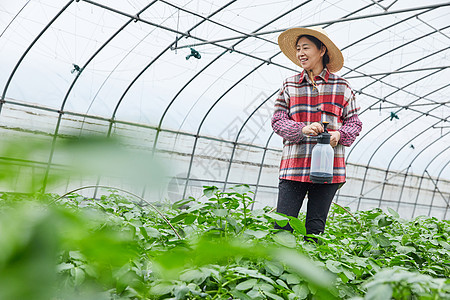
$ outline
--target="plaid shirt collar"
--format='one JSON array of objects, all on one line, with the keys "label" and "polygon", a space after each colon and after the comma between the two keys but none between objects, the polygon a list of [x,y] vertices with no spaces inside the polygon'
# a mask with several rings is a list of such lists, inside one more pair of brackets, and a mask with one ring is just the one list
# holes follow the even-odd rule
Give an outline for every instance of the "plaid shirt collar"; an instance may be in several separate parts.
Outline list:
[{"label": "plaid shirt collar", "polygon": [[[318,76],[321,77],[327,84],[329,77],[330,73],[326,67],[325,67]],[[306,74],[305,70],[303,70],[300,77],[299,83],[300,83],[304,80],[305,80],[309,83],[312,84],[311,80],[310,80],[309,76],[305,76]]]}]

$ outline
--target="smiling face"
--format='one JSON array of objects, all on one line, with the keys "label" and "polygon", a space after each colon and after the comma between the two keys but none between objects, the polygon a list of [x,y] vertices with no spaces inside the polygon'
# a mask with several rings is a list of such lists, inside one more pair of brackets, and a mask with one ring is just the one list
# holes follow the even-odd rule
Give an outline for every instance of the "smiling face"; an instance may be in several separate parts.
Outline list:
[{"label": "smiling face", "polygon": [[297,48],[297,58],[300,62],[301,66],[306,70],[313,70],[314,75],[318,75],[324,68],[322,59],[326,51],[326,47],[322,46],[320,50],[315,44],[315,43],[310,40],[307,37],[303,36],[297,41],[296,50]]}]

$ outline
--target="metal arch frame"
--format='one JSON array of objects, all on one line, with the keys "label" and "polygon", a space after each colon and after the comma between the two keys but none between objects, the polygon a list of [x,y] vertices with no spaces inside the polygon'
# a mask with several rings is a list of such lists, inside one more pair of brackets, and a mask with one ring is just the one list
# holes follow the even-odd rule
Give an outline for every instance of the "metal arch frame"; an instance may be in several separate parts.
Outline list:
[{"label": "metal arch frame", "polygon": [[[382,79],[386,78],[387,77],[391,74],[395,74],[396,72],[400,71],[405,68],[416,63],[421,60],[424,59],[431,57],[442,52],[450,49],[450,46],[446,48],[444,48],[429,54],[424,57],[422,57],[411,62],[397,69],[396,71],[392,72],[388,72],[382,77],[378,79],[379,78],[373,78],[373,76],[377,76],[377,74],[373,75],[363,73],[362,76],[366,76],[370,77],[375,80],[361,88],[358,92],[360,93],[365,89],[377,82],[379,82],[387,85],[394,88],[398,88],[382,81]],[[381,101],[377,101],[361,112],[362,113],[363,113],[368,110],[371,110],[373,106],[374,106],[380,102]],[[418,96],[414,94],[406,91],[404,92],[409,93],[415,96]]]},{"label": "metal arch frame", "polygon": [[[405,183],[408,172],[415,160],[429,147],[433,144],[438,141],[445,136],[450,133],[450,132],[449,132],[444,135],[438,138],[423,149],[413,158],[408,167],[403,170],[398,172],[392,176],[388,179],[385,179],[384,182],[378,185],[367,191],[366,190],[366,194],[375,189],[382,184],[385,184],[389,179],[399,175],[399,174],[405,170],[406,170],[403,183],[401,192],[398,201],[392,200],[381,200],[381,201],[386,202],[397,203],[397,207],[396,210],[398,211]],[[359,202],[362,198],[371,199],[366,197],[364,197],[364,194],[360,194],[359,196],[351,196],[354,198],[359,200]],[[371,198],[373,200],[378,200],[379,202],[381,198]],[[358,206],[357,210],[358,208],[359,210],[359,204]],[[411,204],[413,203],[409,203],[407,204]]]},{"label": "metal arch frame", "polygon": [[[65,105],[70,94],[79,77],[80,77],[82,72],[99,53],[125,28],[134,20],[130,18],[130,19],[123,24],[120,28],[103,43],[85,63],[74,79],[69,87],[63,100],[59,111],[58,112],[58,118],[55,129],[53,137],[52,144],[45,174],[43,184],[43,190],[45,191],[54,153],[58,134],[64,112]],[[143,8],[136,14],[138,15],[142,13],[155,3],[158,1],[154,0]]]},{"label": "metal arch frame", "polygon": [[[381,205],[381,200],[384,194],[384,189],[386,184],[391,177],[389,179],[387,178],[390,168],[390,167],[394,160],[401,151],[409,144],[414,140],[426,132],[430,129],[432,129],[434,126],[443,121],[437,121],[437,122],[430,126],[426,128],[421,132],[406,142],[404,144],[402,147],[400,147],[391,159],[385,171],[385,178],[383,182],[383,185],[380,197],[380,201],[379,206]],[[395,175],[396,177],[400,172]],[[405,170],[407,169],[406,167]]]},{"label": "metal arch frame", "polygon": [[[430,174],[427,171],[428,168],[436,158],[440,156],[441,154],[450,149],[450,146],[449,146],[443,150],[439,153],[431,160],[430,161],[425,168],[421,177],[421,178],[417,192],[416,199],[414,204],[414,208],[411,217],[413,218],[416,210],[417,202],[418,204],[419,195],[421,190],[421,186],[424,178],[425,173],[426,173]],[[436,183],[434,191],[436,191],[437,187]],[[431,205],[430,203],[430,211],[431,209],[432,203]],[[447,205],[449,204],[447,201]],[[444,200],[445,202],[445,197]],[[448,162],[447,163],[448,165]]]},{"label": "metal arch frame", "polygon": [[[349,48],[349,47],[385,30],[408,20],[412,18],[430,11],[434,9],[435,8],[433,8],[426,11],[416,14],[405,19],[399,21],[381,29],[349,45],[343,48],[343,50]],[[264,164],[265,156],[267,150],[268,149],[264,149],[262,160],[258,176],[255,193],[254,197],[254,201],[256,199],[256,195],[260,178],[263,164]],[[269,137],[266,143],[266,148],[270,141],[273,135],[273,131],[272,133]],[[375,79],[371,84],[370,82],[369,86],[371,85],[375,82],[379,81],[383,83],[385,83],[381,81],[382,77],[381,79]],[[412,64],[418,61],[414,61],[414,62],[408,64],[399,69],[397,70],[399,70]],[[388,74],[382,78],[384,78],[390,75],[395,72],[390,72],[385,74]],[[337,199],[339,196],[340,190],[339,190],[337,195]],[[433,54],[433,55],[438,53],[442,51],[442,50],[439,51]],[[230,167],[232,162],[230,160]],[[376,74],[371,76],[371,77],[376,75],[378,74]],[[419,69],[416,70],[419,71]],[[368,75],[363,75],[366,76]]]},{"label": "metal arch frame", "polygon": [[[441,31],[450,27],[450,24],[439,29],[435,29],[431,32],[418,37],[414,39],[408,41],[400,45],[381,54],[363,63],[352,69],[359,69],[359,68],[368,64],[386,55],[387,54],[397,50],[405,46],[421,39],[429,36],[435,33],[439,33]],[[346,73],[341,76],[344,77],[348,74],[352,72],[350,71]]]},{"label": "metal arch frame", "polygon": [[[360,16],[345,18],[347,19],[340,19],[320,22],[316,23],[302,25],[305,27],[317,26],[345,22],[358,20],[389,15],[414,11],[428,9],[440,8],[441,7],[450,6],[450,2],[446,2],[448,3],[443,3],[439,4],[424,6],[398,10],[372,14]],[[227,38],[211,41],[206,41],[202,43],[198,43],[197,45],[209,44],[238,39],[243,38],[242,36],[233,37]],[[269,31],[261,32],[257,34],[253,34],[253,37],[263,35],[278,33],[283,32],[289,28],[282,28],[284,29],[273,30]],[[180,46],[175,49],[186,48],[188,46]],[[375,4],[370,4],[365,7],[371,6]]]},{"label": "metal arch frame", "polygon": [[[206,66],[201,70],[189,81],[182,87],[169,104],[163,114],[161,118],[159,123],[158,128],[161,128],[162,123],[165,116],[168,110],[174,101],[186,86],[190,84],[196,77],[212,64],[216,60],[213,60]],[[329,25],[343,21],[349,19],[345,18],[352,14],[363,10],[373,5],[374,4],[370,4],[365,6],[350,14],[343,17],[346,19],[340,19],[333,21],[328,24]],[[429,10],[413,15],[413,17],[427,12],[438,7],[434,6],[421,8],[419,9],[425,9],[429,8]],[[297,6],[285,13],[279,17],[277,19],[305,4],[309,2],[309,0]],[[249,36],[255,37],[256,32],[265,27],[276,19],[263,26],[258,29]],[[154,145],[153,150],[155,150],[159,135],[159,131],[158,129],[156,136]],[[242,41],[240,41],[232,46],[233,50],[236,45]],[[217,60],[221,56],[227,52],[223,52],[220,56],[216,58]],[[312,25],[324,24],[322,23],[317,23]],[[408,18],[402,21],[410,19]],[[359,41],[366,39],[364,38]],[[293,69],[287,68],[291,70]]]},{"label": "metal arch frame", "polygon": [[[372,85],[376,82],[381,82],[379,83],[388,84],[381,80],[387,77],[392,73],[388,72],[383,77],[379,78],[373,78],[374,80],[359,90],[359,94],[364,94],[370,97],[377,99],[377,101],[366,109],[361,112],[360,115],[366,111],[372,109],[370,108],[381,102],[387,102],[392,104],[398,107],[396,104],[386,100],[385,98],[381,98],[362,92],[362,90]],[[439,53],[446,50],[450,49],[450,46],[439,50],[435,52],[431,53],[426,56],[411,62],[397,69],[396,71],[399,71],[417,62],[422,59],[430,57]],[[346,160],[348,160],[353,151],[356,147],[361,141],[365,137],[369,134],[365,133],[364,135],[359,138],[350,150],[347,156]],[[337,197],[338,199],[340,195],[340,190],[338,190]],[[384,191],[384,186],[386,182],[386,174],[385,181],[383,184],[383,189]],[[373,76],[364,74],[362,75],[371,77]],[[394,88],[399,89],[398,87],[392,86]],[[419,99],[423,99],[421,97],[417,96]],[[422,113],[421,110],[417,112]],[[409,109],[412,110],[414,109]],[[359,207],[359,202],[358,205]]]},{"label": "metal arch frame", "polygon": [[[362,92],[362,88],[359,93],[364,94],[368,96],[379,100],[373,105],[381,101],[390,103],[394,105],[396,105],[396,103],[392,102],[389,101],[384,98],[381,98]],[[347,157],[347,161],[352,152],[356,146],[362,139],[363,138],[368,135],[368,133],[372,131],[372,129],[360,138],[358,140],[353,146],[349,153]],[[436,118],[440,120],[438,123],[441,121],[446,121],[446,119],[443,119],[430,114],[425,114],[426,116],[430,116]],[[409,108],[410,110],[423,114],[423,112],[421,111]],[[415,101],[417,101],[430,94],[432,93],[430,93],[424,96],[416,96],[420,98]],[[363,195],[361,195],[357,198],[359,198],[358,207],[359,208],[360,201]],[[448,86],[444,86],[432,92],[433,93],[443,88],[447,87]],[[397,89],[398,90],[394,92],[396,92],[402,90],[397,87],[393,87]],[[337,198],[339,198],[340,193],[340,189],[337,194]],[[379,79],[375,81],[379,81],[383,83],[380,78]],[[439,52],[441,51],[439,51],[432,54],[433,55]],[[379,122],[376,126],[380,125],[380,123]],[[440,104],[442,103],[436,103],[436,105]],[[375,83],[373,82],[368,85]],[[415,62],[408,64],[409,65],[413,63]],[[386,75],[384,78],[389,75]],[[404,106],[402,109],[405,108]],[[366,111],[365,109],[363,112]],[[368,86],[367,84],[366,87]]]},{"label": "metal arch frame", "polygon": [[450,131],[436,139],[425,147],[413,158],[408,166],[407,171],[406,171],[404,180],[399,197],[399,199],[397,203],[397,209],[398,211],[401,201],[401,200],[403,193],[404,188],[407,175],[408,172],[414,162],[425,150],[438,141],[447,135],[450,134]]},{"label": "metal arch frame", "polygon": [[[360,93],[363,94],[367,96],[372,98],[377,99],[380,101],[386,102],[392,104],[392,105],[396,105],[396,103],[389,101],[383,98],[377,97],[373,95],[364,92]],[[446,118],[442,118],[431,114],[426,115],[442,121],[446,121]],[[422,111],[414,109],[402,107],[400,110],[403,109],[408,109],[419,113],[423,113]],[[441,103],[436,103],[436,105],[441,105]],[[362,138],[362,137],[358,139],[358,143]],[[368,134],[366,133],[363,137],[364,137]],[[353,147],[350,152],[355,148]]]},{"label": "metal arch frame", "polygon": [[[383,145],[392,137],[398,133],[403,129],[413,123],[418,119],[424,116],[430,115],[430,112],[444,105],[440,104],[425,113],[421,112],[420,115],[393,133],[382,142],[378,146],[373,152],[367,163],[366,169],[364,175],[363,182],[361,188],[360,194],[362,194],[364,189],[366,176],[368,171],[369,166],[373,158],[381,147]],[[367,134],[382,124],[390,118],[386,116],[386,118],[370,129]],[[409,85],[413,84],[425,78],[428,78],[429,74],[425,76],[405,85],[402,89]],[[445,86],[433,91],[426,95],[427,96],[436,92],[441,89],[447,87]],[[401,89],[393,92],[386,97],[386,98],[401,90]],[[403,109],[407,109],[407,105],[405,108],[402,108],[395,112],[397,113]],[[421,98],[411,102],[412,103],[419,101]],[[360,202],[359,200],[357,207],[358,210]]]},{"label": "metal arch frame", "polygon": [[[4,98],[4,95],[1,97]],[[76,1],[78,2],[79,0]],[[73,2],[73,1],[72,0],[72,2]],[[269,140],[270,140],[270,139],[269,138]]]},{"label": "metal arch frame", "polygon": [[[264,62],[256,67],[244,76],[238,81],[234,84],[218,98],[206,113],[203,118],[198,128],[196,136],[198,135],[205,120],[208,115],[215,105],[232,89],[239,83],[264,64]],[[190,177],[191,169],[192,171],[193,157],[194,157],[198,138],[196,137],[194,143],[189,165],[187,175],[185,186],[183,194],[183,198],[185,197]],[[224,189],[226,186],[228,177],[232,161],[231,157],[230,162],[228,168],[226,178],[224,182]],[[256,30],[256,32],[258,31],[287,13],[285,13]],[[205,69],[208,65],[193,77],[182,89],[183,89],[199,74]],[[269,62],[274,57],[281,53],[281,51],[276,53],[276,54],[269,58]],[[289,11],[290,12],[295,9],[309,2],[305,2],[300,5],[294,8]],[[364,7],[357,10],[356,12],[363,10],[372,5],[369,5]],[[233,156],[235,150],[235,146],[233,147],[232,156]],[[343,17],[344,18],[352,14],[349,14]],[[237,44],[243,40],[237,42],[233,47]]]},{"label": "metal arch frame", "polygon": [[[441,169],[441,170],[438,174],[435,185],[437,188],[437,186],[439,182],[440,177],[444,169],[450,164],[450,159]],[[430,206],[429,213],[428,211],[428,215],[429,217],[431,213],[431,209],[433,204],[436,191],[436,188],[433,192],[433,194]],[[450,198],[447,202],[446,212],[444,214],[444,218],[442,219],[445,219],[447,211],[450,206]]]},{"label": "metal arch frame", "polygon": [[[111,134],[112,129],[117,111],[125,96],[130,89],[142,74],[155,62],[174,45],[176,45],[179,40],[184,36],[182,35],[178,36],[180,37],[176,37],[175,41],[167,47],[161,52],[148,64],[144,68],[130,83],[121,96],[116,105],[112,115],[110,119],[110,123],[107,135],[108,138]],[[232,0],[224,5],[196,24],[189,29],[188,32],[192,31],[203,23],[209,18],[213,16],[233,3],[238,0]],[[144,196],[145,192],[145,186],[141,195]],[[95,194],[96,192],[98,190],[95,190]],[[156,131],[159,133],[159,130]],[[130,21],[134,19],[130,19]]]},{"label": "metal arch frame", "polygon": [[[370,163],[372,159],[384,143],[385,143],[391,138],[402,130],[408,126],[412,124],[418,119],[424,116],[423,114],[417,117],[413,120],[403,126],[399,129],[393,133],[380,144],[375,150],[372,154],[367,164],[366,169],[364,176],[363,182],[361,188],[360,194],[362,195],[364,189],[365,181]],[[382,194],[380,195],[380,203],[382,198],[382,197],[384,189],[387,179],[387,175],[389,171],[389,169],[390,163],[387,170],[386,169],[385,179],[383,185]],[[423,132],[419,134],[414,137],[415,138],[427,131],[421,131]],[[409,144],[411,140],[403,146],[400,148],[402,149],[408,144]],[[433,125],[429,127],[428,126],[427,130],[432,128]],[[398,154],[400,150],[394,155],[394,157]],[[437,109],[439,107],[436,107],[431,110]],[[434,124],[437,124],[442,121],[438,121],[438,122]],[[392,161],[394,159],[391,159],[391,163]],[[359,203],[358,206],[359,208]]]},{"label": "metal arch frame", "polygon": [[[223,52],[214,59],[212,60],[192,77],[176,94],[169,103],[166,107],[159,121],[155,138],[153,148],[153,152],[155,152],[159,137],[159,133],[161,129],[164,119],[168,111],[172,105],[184,89],[196,78],[205,70],[220,58],[228,52],[228,50]],[[253,32],[256,32],[267,26],[285,15],[302,6],[310,2],[311,0],[304,2],[297,6],[284,13],[278,17],[270,21]],[[231,46],[233,48],[241,42],[247,38],[244,38],[240,41],[239,41]],[[288,68],[291,70],[293,69]]]},{"label": "metal arch frame", "polygon": [[[200,14],[194,12],[169,2],[165,0],[158,0],[161,2],[165,4],[173,7],[179,10],[195,16],[203,19],[212,23],[230,30],[241,34],[247,37],[253,37],[264,41],[269,43],[276,44],[278,44],[270,40],[263,38],[262,38],[257,35],[252,35],[241,31],[216,21],[210,19],[211,17],[212,16],[205,17]],[[175,46],[176,47],[172,50],[175,50],[180,48]],[[194,29],[191,29],[186,32],[190,32]],[[181,48],[184,48],[188,46],[185,46]],[[196,46],[195,44],[191,46]]]},{"label": "metal arch frame", "polygon": [[[420,13],[409,17],[405,19],[390,25],[384,28],[383,28],[376,32],[357,41],[350,45],[343,48],[344,49],[345,49],[363,40],[380,32],[394,26],[399,24],[411,18],[416,17],[419,15],[430,11],[431,9],[429,10],[424,12],[420,12]],[[385,84],[387,84],[380,80],[390,75],[395,72],[390,72],[385,74],[387,75],[380,79],[376,79],[368,85],[363,88],[365,88],[369,86],[378,81]],[[410,63],[398,69],[397,71],[402,69],[417,62],[417,60],[415,61]],[[438,53],[444,50],[440,50],[428,56],[427,57]],[[363,75],[372,77],[376,75],[377,74],[373,75]],[[398,88],[394,86],[395,89],[402,90]],[[438,68],[442,70],[442,67]],[[337,196],[338,198],[339,196],[339,192]],[[269,142],[271,137],[270,137],[268,141]],[[435,104],[439,104],[441,103],[437,103]],[[420,111],[417,112],[421,113]]]},{"label": "metal arch frame", "polygon": [[[224,96],[241,82],[249,76],[260,67],[264,65],[264,63],[261,63],[256,67],[245,75],[239,80],[237,81],[222,94],[210,107],[203,117],[199,125],[196,133],[193,147],[190,159],[190,161],[188,169],[186,181],[183,194],[183,199],[185,198],[188,185],[191,173],[194,157],[198,140],[198,136],[203,125],[207,117],[212,110],[215,106]],[[226,182],[224,182],[224,185],[226,185]],[[279,54],[274,54],[277,55]]]},{"label": "metal arch frame", "polygon": [[[449,165],[450,161],[450,159],[443,167],[439,173],[438,178],[437,176],[436,187],[438,183],[441,175],[444,169]],[[447,204],[443,219],[446,219],[447,213],[450,206],[450,204]],[[433,203],[435,194],[435,191],[433,191],[432,203]],[[430,216],[431,210],[431,206],[430,209],[429,214]],[[450,202],[450,199],[449,200]]]},{"label": "metal arch frame", "polygon": [[[184,37],[181,35],[176,38],[174,42],[173,42],[157,55],[150,63],[146,65],[130,83],[121,96],[118,101],[112,115],[108,134],[109,136],[115,119],[116,114],[125,96],[134,84],[147,69],[154,63],[164,54],[169,50],[172,49],[173,45],[178,44],[176,43]],[[232,0],[225,5],[221,7],[208,16],[207,18],[214,16],[216,14],[238,0]],[[192,31],[206,21],[204,18],[203,20],[196,24],[188,30],[188,32]],[[160,130],[157,130],[157,137],[158,135]],[[157,127],[160,128],[160,126]]]},{"label": "metal arch frame", "polygon": [[47,30],[58,18],[72,3],[76,1],[78,2],[80,0],[69,0],[66,4],[51,20],[44,28],[36,37],[28,47],[22,55],[18,62],[16,64],[8,79],[8,80],[4,88],[0,102],[0,112],[1,114],[2,107],[5,102],[6,93],[11,82],[13,77],[14,77],[15,73],[25,57],[31,49],[40,38]]},{"label": "metal arch frame", "polygon": [[[405,19],[390,25],[370,35],[371,36],[380,32],[388,28],[392,27],[409,19],[417,16],[424,13],[428,12],[429,10],[428,11],[417,14],[409,17]],[[225,185],[226,187],[229,171],[230,173],[230,169],[232,162],[233,155],[234,153],[235,147],[234,145],[233,149],[227,172],[227,175],[225,181]],[[370,36],[366,36],[366,37],[352,44],[353,45],[360,41],[361,41],[369,37]],[[242,129],[242,127],[241,126],[241,130],[240,130],[236,139],[237,140]],[[344,48],[348,48],[350,46],[348,46]],[[245,126],[245,122],[244,124],[243,126]],[[443,67],[439,68],[442,69],[442,68]],[[260,170],[262,169],[261,167]],[[264,153],[265,155],[265,152]]]},{"label": "metal arch frame", "polygon": [[367,77],[371,77],[384,75],[388,75],[406,73],[417,72],[424,71],[433,70],[450,68],[450,65],[447,66],[431,67],[422,68],[418,69],[413,69],[397,71],[386,72],[378,73],[366,74],[362,75],[348,76],[344,79],[351,79]]},{"label": "metal arch frame", "polygon": [[[370,37],[377,35],[377,34],[397,25],[398,25],[413,18],[417,17],[421,15],[429,12],[437,8],[435,7],[428,9],[424,11],[419,12],[406,18],[393,23],[374,32],[370,34],[365,36],[358,40],[342,48],[341,51],[343,51],[353,46]],[[348,78],[350,77],[345,77]]]},{"label": "metal arch frame", "polygon": [[[157,144],[162,123],[169,109],[174,102],[184,89],[196,78],[205,70],[215,62],[222,56],[229,51],[224,51],[218,56],[210,62],[204,67],[187,82],[177,93],[166,108],[161,117],[159,122],[157,131],[154,142],[153,148],[153,152],[155,152]],[[212,109],[211,107],[203,118],[199,127],[196,134],[190,161],[183,194],[183,199],[185,196],[190,177],[191,170],[196,147],[200,130],[203,123],[206,117]],[[280,18],[306,4],[312,0],[309,0],[302,3],[282,14],[278,16],[254,31],[257,32],[262,29],[266,27]],[[267,62],[265,59],[264,62],[260,64],[251,71],[246,75],[234,84],[217,100],[213,106],[241,81],[243,80],[256,70]],[[246,37],[236,43],[230,48],[234,49],[234,47],[246,39]],[[274,57],[280,53],[279,51],[269,59],[269,62]],[[293,69],[287,68],[291,70]]]},{"label": "metal arch frame", "polygon": [[[140,19],[138,13],[135,17],[130,15],[108,7],[97,3],[93,1],[86,0],[82,0],[93,5],[99,6],[105,9],[107,9],[120,14],[125,15],[135,20],[136,21],[142,21],[155,26],[174,32],[175,30],[165,27]],[[447,5],[445,4],[441,4],[439,5],[429,6],[412,8],[410,9],[395,11],[390,12],[389,14],[394,14],[409,11],[431,8],[436,8],[441,7]],[[376,15],[371,15],[367,16],[363,16],[365,17],[369,17],[378,16]],[[338,21],[333,21],[332,23],[340,22],[343,20],[336,20]],[[176,32],[182,35],[187,35],[180,32]],[[47,28],[48,27],[52,24],[48,24]],[[81,0],[75,0],[78,2]],[[367,7],[365,7],[361,9],[365,9]],[[356,19],[361,18],[360,16]],[[55,20],[57,17],[56,15]]]},{"label": "metal arch frame", "polygon": [[[255,203],[258,190],[259,184],[261,178],[262,170],[264,163],[269,144],[274,134],[274,131],[272,131],[266,142],[263,153],[261,161],[260,168],[258,174],[256,185],[253,199],[254,201],[251,208],[253,211],[254,203]],[[275,186],[274,188],[276,188]]]},{"label": "metal arch frame", "polygon": [[226,175],[224,182],[224,187],[223,189],[225,190],[227,185],[229,176],[231,169],[231,164],[232,166],[235,151],[240,135],[245,127],[247,123],[258,110],[260,108],[270,100],[277,92],[278,91],[275,91],[256,107],[253,111],[243,123],[241,127],[236,135],[236,137],[233,143],[233,147]]},{"label": "metal arch frame", "polygon": [[[344,50],[358,43],[387,29],[395,26],[408,20],[412,18],[417,17],[422,14],[426,13],[434,9],[434,8],[427,10],[408,17],[397,22],[393,23],[386,27],[382,28],[377,31],[358,40],[349,45],[345,46],[342,50]],[[234,154],[236,146],[236,144],[234,144],[230,160],[228,167],[227,172],[224,183],[224,188],[225,190],[227,184],[228,178],[230,171]],[[237,143],[240,134],[246,124],[248,120],[248,118],[243,124],[236,136],[235,143]],[[373,5],[368,5],[366,6],[361,8],[356,11],[357,12],[365,9]],[[333,24],[328,24],[328,25],[323,28],[325,28]],[[264,103],[269,100],[270,99],[265,99]],[[278,91],[276,91],[271,95],[273,95]],[[352,12],[350,15],[356,12]],[[255,113],[255,111],[251,114]],[[346,16],[342,17],[345,18]],[[256,200],[256,195],[255,198]]]},{"label": "metal arch frame", "polygon": [[[59,112],[61,118],[61,116],[63,109],[65,101],[66,101],[71,89],[72,89],[73,86],[80,74],[79,73],[69,89],[64,100],[61,111]],[[83,0],[84,1],[92,4],[96,4],[95,3],[91,1],[87,1]],[[136,18],[131,19],[130,17],[130,21],[125,24],[129,24],[131,21],[132,20]],[[101,48],[98,51],[93,57],[99,52],[100,52]],[[58,129],[56,130],[55,135],[56,137]],[[49,164],[51,163],[51,160],[50,159]],[[48,26],[49,27],[51,24],[48,25]],[[112,39],[114,36],[110,38]],[[60,118],[58,119],[60,120]],[[139,13],[138,14],[139,16]],[[55,18],[56,20],[56,17]],[[88,62],[89,64],[89,61]],[[59,122],[58,123],[59,125]],[[52,148],[53,150],[53,147]]]},{"label": "metal arch frame", "polygon": [[[48,166],[45,175],[43,184],[43,188],[45,191],[47,181],[48,179],[48,175],[52,161],[57,136],[62,117],[62,114],[64,114],[64,110],[65,104],[72,89],[78,78],[82,72],[79,72],[69,88],[64,99],[60,110],[58,111],[59,115],[53,139],[52,144],[50,155],[48,162]],[[134,20],[142,13],[152,5],[159,0],[155,0],[147,5],[136,14],[136,16],[128,16],[131,18],[118,30],[99,48],[97,50],[88,60],[85,64],[82,69],[83,70],[108,43],[112,40],[127,26]],[[108,132],[108,136],[110,135],[111,129],[113,122],[114,116],[117,109],[114,112],[113,116],[110,121],[110,126]],[[86,0],[82,0],[91,4],[96,4],[96,3]],[[235,0],[229,3],[231,4],[237,0]],[[120,104],[122,97],[119,102]],[[114,10],[112,11],[119,12]],[[204,21],[200,22],[203,23]]]},{"label": "metal arch frame", "polygon": [[[75,84],[80,76],[81,76],[82,72],[89,64],[116,36],[134,20],[130,19],[124,23],[119,29],[104,42],[94,53],[85,63],[81,69],[82,71],[78,72],[72,83],[67,91],[62,103],[60,111],[61,111],[61,115],[64,110],[65,105],[70,94]],[[157,0],[153,0],[152,2],[148,4],[136,14],[139,15],[145,11],[151,6],[155,3],[159,1]]]},{"label": "metal arch frame", "polygon": [[[378,100],[360,113],[360,115],[364,113],[366,111],[371,109],[372,107],[381,102],[390,102],[385,100],[385,98],[381,98],[370,95],[362,92],[363,89],[365,89],[373,84],[378,81],[382,83],[385,83],[381,80],[389,76],[389,74],[386,74],[386,75],[379,79],[374,78],[374,81],[368,84],[359,90],[359,94],[364,94],[368,96],[372,97]],[[409,63],[397,69],[397,71],[402,69],[415,63],[422,59],[430,57],[439,53],[446,50],[450,49],[450,47],[445,48],[432,53],[426,56]],[[347,157],[347,161],[348,159],[357,145],[359,144],[362,139],[367,136],[366,132],[364,135],[359,138],[350,150],[348,155]],[[393,103],[394,107],[397,104]],[[399,88],[397,87],[393,87],[397,89]],[[418,97],[420,96],[414,95]]]}]

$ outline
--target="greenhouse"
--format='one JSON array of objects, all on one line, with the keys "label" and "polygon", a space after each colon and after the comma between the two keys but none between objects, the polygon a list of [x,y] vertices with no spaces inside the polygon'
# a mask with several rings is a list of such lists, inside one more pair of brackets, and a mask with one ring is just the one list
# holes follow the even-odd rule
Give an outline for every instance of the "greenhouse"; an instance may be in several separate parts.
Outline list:
[{"label": "greenhouse", "polygon": [[[0,257],[0,299],[283,299],[450,299],[450,122],[450,1],[368,0],[244,1],[166,0],[3,0],[0,4],[0,129],[2,140],[0,160],[0,248],[7,249]],[[271,127],[275,104],[285,79],[303,71],[279,50],[279,34],[296,27],[322,28],[343,54],[343,67],[335,73],[348,81],[358,104],[362,130],[345,152],[346,180],[335,194],[324,234],[317,247],[303,240],[306,206],[297,219],[276,213],[284,139]],[[40,267],[54,263],[50,255],[28,256],[26,249],[50,249],[59,242],[57,273]],[[39,198],[37,207],[53,207],[57,202],[63,207],[42,216],[26,205],[11,211],[16,202],[34,202],[28,198]],[[206,238],[190,239],[194,232],[215,233],[226,239],[218,244]],[[20,280],[30,267],[30,288],[22,290]],[[266,250],[250,250],[249,242],[270,244]],[[237,246],[230,241],[231,234],[251,240]],[[273,224],[293,226],[293,233],[274,229]],[[11,241],[20,232],[37,240]],[[100,206],[110,217],[89,215]],[[136,236],[129,238],[120,234],[129,225]],[[9,255],[21,252],[23,263],[15,263]],[[189,261],[184,257],[190,245],[194,250]],[[207,251],[208,247],[224,248],[213,255]],[[38,231],[55,237],[53,241],[42,237]],[[342,250],[350,256],[332,257]],[[394,282],[382,281],[390,277],[399,279]],[[143,255],[148,250],[159,254]],[[53,225],[62,230],[53,233]]]}]

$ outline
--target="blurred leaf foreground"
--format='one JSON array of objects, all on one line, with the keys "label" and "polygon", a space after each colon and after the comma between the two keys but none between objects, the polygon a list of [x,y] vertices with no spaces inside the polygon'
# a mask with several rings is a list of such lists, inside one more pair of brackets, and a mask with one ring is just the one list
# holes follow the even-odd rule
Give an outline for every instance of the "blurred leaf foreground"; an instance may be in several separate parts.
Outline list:
[{"label": "blurred leaf foreground", "polygon": [[[242,184],[224,192],[213,186],[205,186],[202,197],[183,199],[174,203],[164,200],[151,202],[121,188],[99,192],[95,199],[74,193],[59,195],[51,192],[62,184],[77,188],[72,178],[87,178],[83,182],[95,185],[100,176],[108,176],[122,182],[129,179],[130,184],[158,186],[163,170],[154,158],[127,150],[119,141],[89,138],[69,140],[58,144],[51,159],[51,168],[37,161],[49,161],[48,145],[31,141],[13,141],[2,143],[0,162],[0,181],[2,188],[0,199],[0,299],[277,299],[450,299],[450,222],[427,217],[404,220],[392,208],[386,213],[379,209],[351,213],[338,206],[333,207],[328,220],[326,232],[316,237],[317,243],[305,240],[304,213],[294,219],[275,213],[271,207],[251,211],[253,194],[249,186]],[[282,226],[289,222],[294,229],[293,233],[274,229],[274,222]]]}]

